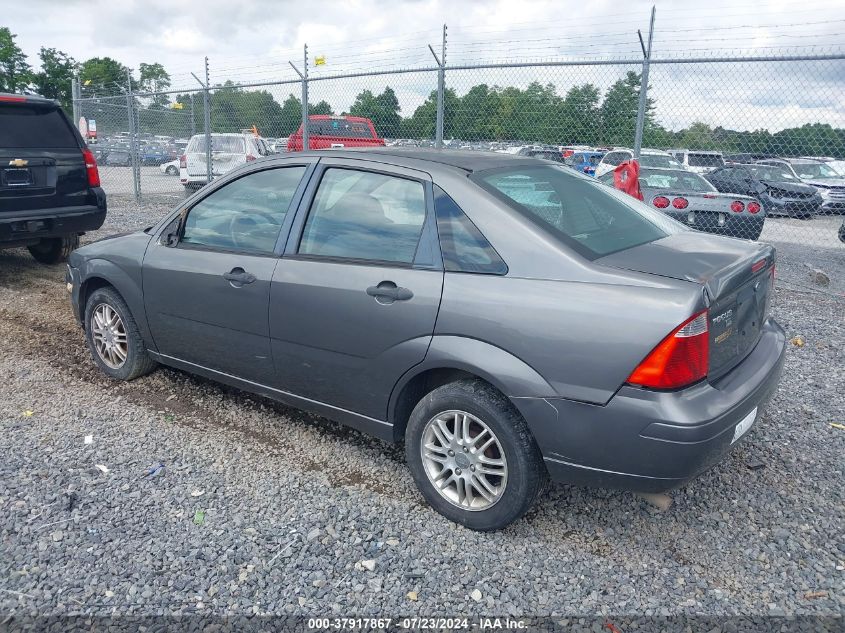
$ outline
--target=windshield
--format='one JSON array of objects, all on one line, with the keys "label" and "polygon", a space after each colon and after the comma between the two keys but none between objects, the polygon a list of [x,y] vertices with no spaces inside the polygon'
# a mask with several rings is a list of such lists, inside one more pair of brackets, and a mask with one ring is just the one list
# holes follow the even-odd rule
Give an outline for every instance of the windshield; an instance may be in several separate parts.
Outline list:
[{"label": "windshield", "polygon": [[654,154],[641,154],[639,162],[642,167],[673,168],[681,168],[682,166],[674,159],[670,155]]},{"label": "windshield", "polygon": [[760,180],[778,182],[789,181],[796,182],[800,181],[794,175],[785,169],[779,167],[766,165],[758,165],[754,166],[748,166],[749,171]]},{"label": "windshield", "polygon": [[[218,136],[212,135],[212,152],[217,152],[239,154],[245,154],[244,138],[236,136]],[[196,136],[192,138],[186,151],[203,153],[206,151],[205,136]]]},{"label": "windshield", "polygon": [[472,176],[473,180],[586,257],[592,259],[663,238],[670,234],[686,230],[684,226],[655,211],[633,198],[590,179],[585,179],[566,169],[553,166],[538,166],[500,169],[479,172]]},{"label": "windshield", "polygon": [[701,153],[688,153],[688,165],[696,167],[720,167],[725,164],[721,154]]},{"label": "windshield", "polygon": [[842,178],[837,172],[827,165],[823,163],[794,163],[793,168],[800,178],[817,179],[825,179]]},{"label": "windshield", "polygon": [[668,171],[661,171],[646,169],[640,170],[640,185],[645,188],[660,189],[670,189],[674,191],[695,192],[712,192],[717,190],[707,180],[695,173],[678,170]]}]

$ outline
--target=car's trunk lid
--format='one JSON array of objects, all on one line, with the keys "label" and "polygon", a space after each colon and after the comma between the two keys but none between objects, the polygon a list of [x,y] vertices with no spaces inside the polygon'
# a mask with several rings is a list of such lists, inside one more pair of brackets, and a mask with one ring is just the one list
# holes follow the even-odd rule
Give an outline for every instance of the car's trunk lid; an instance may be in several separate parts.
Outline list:
[{"label": "car's trunk lid", "polygon": [[684,280],[702,285],[709,306],[710,358],[709,380],[716,379],[734,367],[752,350],[758,340],[769,309],[772,271],[776,256],[775,249],[767,244],[733,239],[692,232],[681,232],[656,241],[612,254],[595,261],[607,266]]}]

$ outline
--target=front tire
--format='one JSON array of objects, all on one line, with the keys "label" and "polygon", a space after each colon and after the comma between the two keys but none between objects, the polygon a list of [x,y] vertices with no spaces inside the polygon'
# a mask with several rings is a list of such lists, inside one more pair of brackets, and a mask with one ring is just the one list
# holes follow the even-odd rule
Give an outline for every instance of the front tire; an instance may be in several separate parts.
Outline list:
[{"label": "front tire", "polygon": [[38,243],[28,247],[30,254],[39,262],[45,264],[56,264],[65,261],[72,251],[79,247],[79,235],[75,234],[66,236],[54,238],[46,238],[39,241]]},{"label": "front tire", "polygon": [[104,287],[95,290],[87,300],[85,311],[85,336],[90,351],[95,362],[106,375],[115,380],[132,380],[150,372],[158,365],[149,355],[131,312],[123,299],[113,288]]},{"label": "front tire", "polygon": [[405,438],[407,462],[417,486],[430,505],[443,516],[474,530],[487,531],[502,529],[520,518],[530,509],[547,480],[547,473],[539,450],[525,422],[507,398],[480,380],[464,380],[439,387],[428,394],[416,405],[409,419]]}]

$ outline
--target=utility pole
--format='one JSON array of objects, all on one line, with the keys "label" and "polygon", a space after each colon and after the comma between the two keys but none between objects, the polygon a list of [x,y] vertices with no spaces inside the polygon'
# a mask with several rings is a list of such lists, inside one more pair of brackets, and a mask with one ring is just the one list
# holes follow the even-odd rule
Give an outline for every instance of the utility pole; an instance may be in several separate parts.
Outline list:
[{"label": "utility pole", "polygon": [[134,195],[136,202],[140,202],[141,193],[140,188],[140,169],[138,151],[139,151],[138,134],[138,130],[136,124],[134,97],[131,74],[127,68],[127,111],[130,139],[130,159],[133,181],[133,185]]},{"label": "utility pole", "polygon": [[[647,48],[644,51],[644,57],[641,78],[641,84],[639,96],[639,100],[634,143],[634,157],[639,160],[642,144],[645,112],[647,104],[647,96],[649,75],[656,9],[655,6],[652,6]],[[642,39],[640,35],[640,41],[642,47]]]},{"label": "utility pole", "polygon": [[310,149],[310,138],[308,122],[309,121],[308,106],[308,45],[304,43],[304,50],[303,61],[304,65],[302,73],[293,62],[289,60],[290,65],[296,73],[300,76],[302,85],[301,100],[302,111],[301,115],[302,137],[302,149],[306,150]]},{"label": "utility pole", "polygon": [[71,76],[71,88],[72,110],[73,122],[75,127],[78,126],[80,116],[79,109],[79,82],[78,75]]}]

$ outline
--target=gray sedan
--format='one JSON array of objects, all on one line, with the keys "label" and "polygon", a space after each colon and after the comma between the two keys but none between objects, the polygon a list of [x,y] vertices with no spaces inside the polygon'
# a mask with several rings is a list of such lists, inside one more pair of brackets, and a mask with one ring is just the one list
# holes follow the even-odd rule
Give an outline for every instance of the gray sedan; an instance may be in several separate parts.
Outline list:
[{"label": "gray sedan", "polygon": [[776,253],[771,246],[693,232],[653,208],[568,168],[535,159],[500,154],[387,148],[383,150],[304,152],[254,161],[211,183],[145,231],[104,239],[73,252],[67,271],[68,291],[95,363],[112,379],[131,380],[165,364],[307,409],[389,441],[404,442],[409,469],[423,495],[438,512],[475,530],[499,530],[528,511],[547,479],[652,492],[677,488],[721,459],[759,419],[761,408],[777,385],[784,357],[785,332],[768,316]]}]

